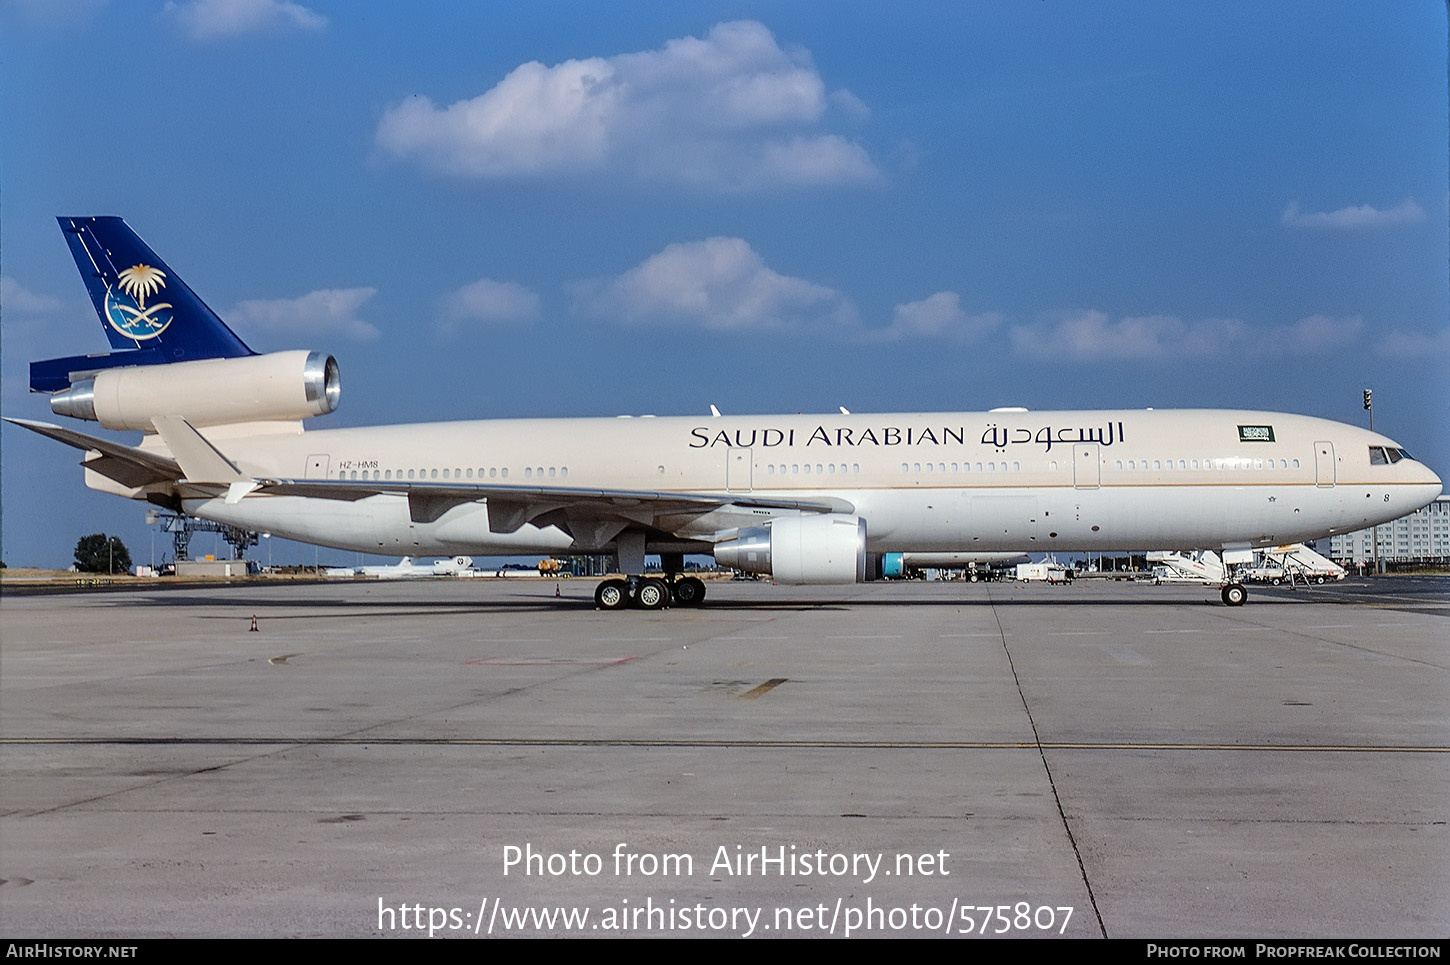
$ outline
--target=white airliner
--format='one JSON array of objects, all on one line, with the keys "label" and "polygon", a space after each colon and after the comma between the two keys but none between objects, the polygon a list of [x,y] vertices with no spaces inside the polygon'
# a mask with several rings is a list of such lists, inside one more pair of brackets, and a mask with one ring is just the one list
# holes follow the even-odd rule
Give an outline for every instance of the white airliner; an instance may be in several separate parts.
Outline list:
[{"label": "white airliner", "polygon": [[382,580],[409,579],[442,577],[463,578],[481,575],[473,566],[474,560],[468,556],[459,556],[446,560],[436,560],[432,563],[417,564],[411,556],[404,556],[397,564],[348,567],[330,567],[325,570],[326,576],[350,576],[373,577]]},{"label": "white airliner", "polygon": [[[1390,439],[1362,429],[1308,416],[1231,410],[989,412],[500,420],[304,431],[300,420],[333,411],[339,399],[338,366],[330,356],[302,351],[256,355],[117,217],[59,219],[113,349],[112,353],[32,363],[31,389],[49,393],[55,413],[147,434],[138,448],[44,423],[10,420],[84,451],[87,486],[224,523],[342,549],[408,555],[613,553],[625,578],[602,581],[595,599],[605,609],[698,604],[704,583],[681,574],[684,553],[710,553],[724,565],[789,583],[849,583],[865,579],[873,554],[906,552],[1111,551],[1163,545],[1219,550],[1228,564],[1248,563],[1254,548],[1303,541],[1392,520],[1429,503],[1441,493],[1441,480]],[[1221,590],[1226,604],[1243,604],[1247,591],[1229,576]],[[645,554],[659,553],[666,578],[644,578]]]}]

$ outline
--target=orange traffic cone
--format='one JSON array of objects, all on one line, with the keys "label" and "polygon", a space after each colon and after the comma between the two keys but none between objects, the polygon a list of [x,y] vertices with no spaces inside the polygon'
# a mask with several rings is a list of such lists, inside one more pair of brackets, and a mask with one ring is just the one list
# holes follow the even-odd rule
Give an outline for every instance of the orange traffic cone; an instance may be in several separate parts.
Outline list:
[{"label": "orange traffic cone", "polygon": [[254,614],[251,619],[251,623],[249,632],[259,632],[259,629],[257,619]]}]

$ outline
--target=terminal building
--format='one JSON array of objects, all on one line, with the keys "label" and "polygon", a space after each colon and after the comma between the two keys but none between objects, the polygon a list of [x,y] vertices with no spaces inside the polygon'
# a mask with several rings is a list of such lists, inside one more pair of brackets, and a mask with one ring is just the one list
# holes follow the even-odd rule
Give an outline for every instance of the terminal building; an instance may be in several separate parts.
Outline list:
[{"label": "terminal building", "polygon": [[[1450,563],[1450,496],[1442,495],[1429,505],[1411,514],[1378,526],[1378,558],[1385,563]],[[1344,566],[1372,562],[1375,558],[1375,527],[1330,537],[1328,556]]]}]

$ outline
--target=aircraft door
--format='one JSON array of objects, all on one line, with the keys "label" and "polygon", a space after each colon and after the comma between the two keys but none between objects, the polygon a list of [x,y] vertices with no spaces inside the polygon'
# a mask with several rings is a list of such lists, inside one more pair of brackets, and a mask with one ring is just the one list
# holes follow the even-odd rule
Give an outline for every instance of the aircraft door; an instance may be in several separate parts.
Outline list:
[{"label": "aircraft door", "polygon": [[1098,443],[1079,443],[1074,446],[1074,487],[1078,489],[1096,489],[1100,487],[1100,478],[1101,462]]},{"label": "aircraft door", "polygon": [[1316,485],[1324,488],[1336,486],[1336,476],[1335,457],[1333,443],[1329,441],[1320,441],[1315,443],[1315,455]]},{"label": "aircraft door", "polygon": [[330,458],[328,454],[312,454],[307,457],[307,462],[303,479],[328,479]]},{"label": "aircraft door", "polygon": [[727,458],[726,487],[727,491],[750,491],[752,487],[752,449],[748,447],[733,447],[728,449]]}]

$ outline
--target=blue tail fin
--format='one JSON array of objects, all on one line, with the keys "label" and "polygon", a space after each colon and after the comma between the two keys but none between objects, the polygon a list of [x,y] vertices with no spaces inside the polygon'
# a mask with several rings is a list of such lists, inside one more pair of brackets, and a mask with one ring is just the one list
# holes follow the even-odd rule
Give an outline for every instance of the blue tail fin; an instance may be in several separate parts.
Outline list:
[{"label": "blue tail fin", "polygon": [[113,351],[109,355],[68,357],[31,363],[31,391],[56,392],[68,388],[73,378],[114,367],[245,356],[256,354],[118,217],[62,218],[58,220]]}]

